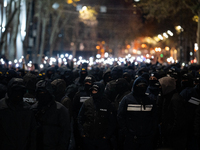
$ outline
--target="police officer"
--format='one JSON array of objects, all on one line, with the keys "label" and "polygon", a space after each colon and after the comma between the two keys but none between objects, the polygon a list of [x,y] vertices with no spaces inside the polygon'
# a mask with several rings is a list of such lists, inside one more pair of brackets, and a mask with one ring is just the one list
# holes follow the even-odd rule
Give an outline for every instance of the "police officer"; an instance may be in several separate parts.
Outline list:
[{"label": "police officer", "polygon": [[0,149],[3,150],[35,150],[35,135],[36,125],[35,118],[33,113],[30,109],[30,107],[27,103],[23,102],[23,96],[25,92],[25,87],[22,79],[16,78],[12,78],[8,84],[8,91],[6,97],[0,100]]},{"label": "police officer", "polygon": [[60,103],[55,101],[53,95],[53,90],[52,86],[50,82],[45,80],[40,80],[36,85],[36,97],[38,102],[36,102],[33,106],[32,104],[32,109],[35,113],[36,120],[38,124],[37,135],[37,150],[44,149],[55,149],[64,150],[68,149],[70,136],[70,123],[68,110]]},{"label": "police officer", "polygon": [[103,96],[104,88],[103,84],[99,83],[100,82],[95,82],[92,87],[91,98],[85,101],[79,113],[78,120],[81,135],[84,139],[84,141],[85,149],[90,150],[108,150],[110,149],[109,144],[109,139],[113,133],[115,129],[115,121],[113,113],[113,109],[108,99],[107,99]]},{"label": "police officer", "polygon": [[148,85],[146,79],[139,77],[134,82],[133,87],[133,91],[129,94],[124,97],[121,102],[119,106],[118,115],[118,122],[120,129],[121,136],[124,136],[125,138],[124,146],[124,150],[150,150],[153,148],[152,141],[153,137],[155,133],[156,123],[156,114],[155,103],[153,100],[149,99],[147,95],[145,95],[146,90]]}]

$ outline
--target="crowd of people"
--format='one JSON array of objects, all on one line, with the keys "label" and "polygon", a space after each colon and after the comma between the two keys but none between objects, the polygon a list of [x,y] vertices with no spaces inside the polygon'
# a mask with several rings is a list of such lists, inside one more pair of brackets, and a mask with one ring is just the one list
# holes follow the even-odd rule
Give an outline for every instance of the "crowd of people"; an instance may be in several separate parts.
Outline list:
[{"label": "crowd of people", "polygon": [[76,68],[72,68],[64,65],[60,66],[49,66],[39,71],[37,70],[28,71],[20,68],[14,68],[10,69],[0,66],[0,149],[3,150],[91,150],[153,150],[158,149],[181,150],[200,150],[200,89],[199,85],[200,81],[200,65],[182,67],[178,64],[173,64],[165,66],[157,62],[156,64],[142,64],[135,66],[135,63],[128,63],[124,66],[114,65],[107,65],[103,67],[96,65],[89,69],[88,64],[84,63]]}]

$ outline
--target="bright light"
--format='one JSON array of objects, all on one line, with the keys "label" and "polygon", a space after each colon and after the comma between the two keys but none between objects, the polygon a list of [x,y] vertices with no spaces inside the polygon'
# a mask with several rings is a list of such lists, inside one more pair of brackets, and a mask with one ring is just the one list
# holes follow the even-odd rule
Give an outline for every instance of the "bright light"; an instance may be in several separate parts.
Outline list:
[{"label": "bright light", "polygon": [[29,61],[29,63],[32,63],[32,61]]},{"label": "bright light", "polygon": [[193,54],[193,52],[190,52],[190,56],[194,55]]},{"label": "bright light", "polygon": [[110,55],[106,52],[104,55],[105,58],[106,56],[106,58]]},{"label": "bright light", "polygon": [[62,59],[60,57],[58,60],[59,63],[62,63]]},{"label": "bright light", "polygon": [[12,63],[13,62],[9,61],[8,64],[11,65]]},{"label": "bright light", "polygon": [[137,50],[135,49],[133,49],[133,53],[137,53]]},{"label": "bright light", "polygon": [[44,65],[42,64],[40,64],[40,68],[43,69],[44,67]]},{"label": "bright light", "polygon": [[134,0],[135,2],[139,2],[141,0]]},{"label": "bright light", "polygon": [[150,63],[152,61],[150,59],[146,59],[146,63]]},{"label": "bright light", "polygon": [[19,64],[16,64],[16,67],[19,67]]},{"label": "bright light", "polygon": [[79,60],[82,60],[82,56],[79,56]]},{"label": "bright light", "polygon": [[116,61],[119,59],[117,58],[113,59]]},{"label": "bright light", "polygon": [[169,47],[165,47],[165,50],[168,51],[171,49]]},{"label": "bright light", "polygon": [[135,62],[135,65],[138,65],[138,62]]},{"label": "bright light", "polygon": [[25,56],[21,56],[22,60],[24,57]]},{"label": "bright light", "polygon": [[60,57],[63,58],[64,58],[64,55],[62,53]]},{"label": "bright light", "polygon": [[[65,65],[67,65],[67,62],[64,62]],[[75,64],[76,66],[76,63]]]},{"label": "bright light", "polygon": [[71,60],[73,56],[71,55],[69,55],[69,59]]},{"label": "bright light", "polygon": [[141,51],[137,51],[137,54],[140,55],[141,55]]},{"label": "bright light", "polygon": [[154,56],[151,56],[152,59],[154,59]]},{"label": "bright light", "polygon": [[97,53],[96,58],[100,59],[98,58],[101,58],[101,56],[102,55],[98,54]]},{"label": "bright light", "polygon": [[90,57],[89,60],[91,62],[93,62],[93,57]]},{"label": "bright light", "polygon": [[76,62],[78,60],[75,58],[72,60]]},{"label": "bright light", "polygon": [[164,31],[163,36],[166,38],[168,38],[168,36]]},{"label": "bright light", "polygon": [[169,30],[166,32],[171,36],[173,36],[173,33]]},{"label": "bright light", "polygon": [[14,63],[17,63],[18,62],[16,58],[14,61]]},{"label": "bright light", "polygon": [[83,6],[82,8],[83,12],[85,10],[87,10],[87,6]]},{"label": "bright light", "polygon": [[5,62],[4,61],[1,62],[4,66]]},{"label": "bright light", "polygon": [[48,58],[49,57],[45,56],[45,60],[48,60]]},{"label": "bright light", "polygon": [[4,7],[7,7],[7,0],[4,0]]},{"label": "bright light", "polygon": [[160,40],[163,40],[163,38],[161,34],[159,34],[158,37]]},{"label": "bright light", "polygon": [[66,62],[66,58],[63,58],[63,61]]},{"label": "bright light", "polygon": [[44,61],[44,65],[45,64],[48,62]]},{"label": "bright light", "polygon": [[66,57],[70,56],[66,53],[65,56]]},{"label": "bright light", "polygon": [[196,42],[194,45],[194,48],[197,52],[198,48],[198,44]]},{"label": "bright light", "polygon": [[19,59],[19,63],[23,62],[22,61],[22,59]]},{"label": "bright light", "polygon": [[147,59],[149,56],[149,54],[146,54]]},{"label": "bright light", "polygon": [[55,2],[52,6],[53,9],[57,10],[59,7],[59,3]]},{"label": "bright light", "polygon": [[185,63],[182,63],[182,66],[185,66]]},{"label": "bright light", "polygon": [[131,57],[131,54],[128,54],[128,57]]}]

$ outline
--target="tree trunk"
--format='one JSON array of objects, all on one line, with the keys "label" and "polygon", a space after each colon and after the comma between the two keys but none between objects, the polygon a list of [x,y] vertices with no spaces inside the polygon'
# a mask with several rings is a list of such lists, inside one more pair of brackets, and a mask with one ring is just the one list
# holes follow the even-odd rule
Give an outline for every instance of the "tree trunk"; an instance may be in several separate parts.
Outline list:
[{"label": "tree trunk", "polygon": [[53,50],[55,45],[55,38],[56,40],[55,36],[57,36],[57,33],[59,21],[61,16],[61,12],[60,11],[56,19],[54,25],[53,23],[53,28],[51,33],[50,42],[49,40],[50,48],[50,57],[52,57]]},{"label": "tree trunk", "polygon": [[31,58],[33,58],[33,62],[36,63],[37,61],[37,56],[39,49],[40,41],[40,37],[41,23],[42,20],[41,15],[42,14],[41,11],[42,7],[42,3],[41,0],[39,0],[38,3],[38,11],[37,24],[37,28],[36,41],[35,48],[32,52],[32,56],[33,55],[35,56]]},{"label": "tree trunk", "polygon": [[46,17],[44,20],[43,18],[42,25],[42,35],[41,42],[40,51],[40,55],[39,55],[37,63],[40,64],[42,59],[42,56],[44,52],[45,44],[45,36],[46,38],[45,34],[46,36],[46,31],[47,23],[48,19]]},{"label": "tree trunk", "polygon": [[197,63],[200,64],[200,10],[198,13],[198,20],[197,33],[197,41],[198,45],[197,56]]}]

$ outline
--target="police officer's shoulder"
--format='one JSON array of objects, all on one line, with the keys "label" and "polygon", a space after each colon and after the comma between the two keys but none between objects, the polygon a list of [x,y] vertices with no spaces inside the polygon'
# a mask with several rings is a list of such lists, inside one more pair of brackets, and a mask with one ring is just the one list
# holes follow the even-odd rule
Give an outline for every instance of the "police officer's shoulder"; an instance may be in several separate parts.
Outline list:
[{"label": "police officer's shoulder", "polygon": [[8,108],[8,105],[6,103],[6,98],[2,98],[0,101],[0,110]]},{"label": "police officer's shoulder", "polygon": [[195,88],[191,87],[187,87],[187,88],[183,90],[180,94],[180,96],[186,100],[191,99],[189,98],[193,95],[192,94],[195,90]]},{"label": "police officer's shoulder", "polygon": [[68,110],[64,105],[59,102],[55,101],[56,105],[56,109],[59,110]]}]

